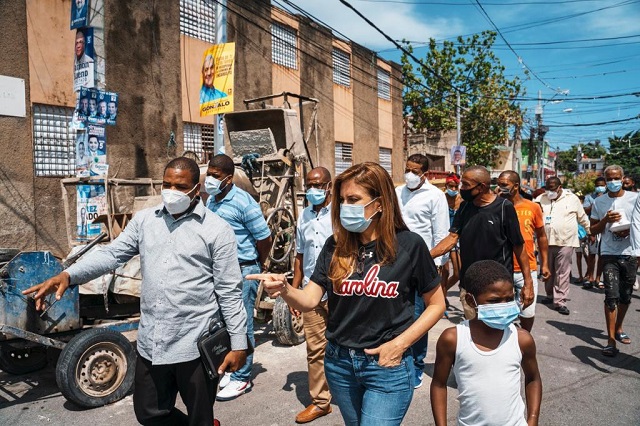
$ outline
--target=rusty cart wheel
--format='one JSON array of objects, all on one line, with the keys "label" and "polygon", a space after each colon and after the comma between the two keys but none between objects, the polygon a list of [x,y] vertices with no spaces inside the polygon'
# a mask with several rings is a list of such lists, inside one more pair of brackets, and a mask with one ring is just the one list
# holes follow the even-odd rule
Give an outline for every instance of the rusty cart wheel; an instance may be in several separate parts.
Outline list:
[{"label": "rusty cart wheel", "polygon": [[273,241],[271,249],[269,253],[269,260],[274,263],[282,263],[289,260],[289,256],[295,245],[295,241],[296,223],[291,213],[285,208],[281,207],[273,211],[266,220],[268,226],[271,232],[271,236]]},{"label": "rusty cart wheel", "polygon": [[56,381],[63,395],[70,401],[82,407],[97,407],[115,402],[123,398],[129,391],[133,384],[135,371],[136,355],[132,345],[121,333],[107,329],[95,328],[83,332],[73,338],[62,351],[56,368]]},{"label": "rusty cart wheel", "polygon": [[0,369],[11,374],[18,375],[30,373],[41,369],[45,367],[47,363],[47,352],[46,347],[42,346],[23,348],[10,343],[4,343],[0,348]]},{"label": "rusty cart wheel", "polygon": [[286,345],[297,345],[305,341],[303,326],[303,320],[302,315],[296,316],[291,315],[287,303],[280,297],[278,297],[275,302],[272,314],[273,316],[273,325],[276,336],[279,342]]}]

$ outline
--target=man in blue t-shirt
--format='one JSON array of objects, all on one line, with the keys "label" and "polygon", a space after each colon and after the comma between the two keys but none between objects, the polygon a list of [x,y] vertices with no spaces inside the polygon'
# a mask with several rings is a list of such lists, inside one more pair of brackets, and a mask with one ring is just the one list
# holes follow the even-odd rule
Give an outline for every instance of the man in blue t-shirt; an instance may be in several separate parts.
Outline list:
[{"label": "man in blue t-shirt", "polygon": [[[254,280],[248,280],[244,277],[250,274],[260,273],[267,258],[272,244],[271,234],[258,204],[250,194],[234,185],[233,180],[235,166],[232,159],[224,154],[215,156],[210,160],[205,181],[205,190],[210,196],[207,202],[207,207],[229,223],[234,231],[237,240],[238,258],[243,278],[243,301],[247,314],[247,334],[251,342],[255,347],[253,316],[259,282]],[[222,401],[233,399],[245,393],[252,387],[251,378],[251,371],[253,360],[253,355],[249,355],[244,366],[230,375],[225,375],[220,381],[221,390],[217,395],[217,399]]]}]

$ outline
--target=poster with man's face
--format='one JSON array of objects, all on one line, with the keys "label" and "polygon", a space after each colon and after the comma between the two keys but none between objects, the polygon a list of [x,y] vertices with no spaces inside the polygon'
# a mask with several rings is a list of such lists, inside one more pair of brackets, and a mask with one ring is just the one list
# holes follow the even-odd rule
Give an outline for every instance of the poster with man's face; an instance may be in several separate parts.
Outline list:
[{"label": "poster with man's face", "polygon": [[90,175],[89,170],[90,162],[88,152],[88,136],[87,132],[83,131],[78,131],[76,138],[76,165],[75,169],[77,177],[87,177]]},{"label": "poster with man's face", "polygon": [[216,44],[204,52],[201,73],[200,110],[200,116],[205,116],[219,114],[233,111],[234,107],[233,102],[234,69],[235,43]]},{"label": "poster with man's face", "polygon": [[74,56],[74,91],[78,91],[83,87],[87,87],[91,88],[95,86],[95,68],[94,59],[93,36],[93,28],[80,28],[76,30]]},{"label": "poster with man's face", "polygon": [[466,163],[466,146],[452,146],[450,156],[451,154],[451,164],[455,166],[464,166]]},{"label": "poster with man's face", "polygon": [[71,0],[71,6],[70,29],[75,29],[84,27],[88,26],[89,20],[89,0]]}]

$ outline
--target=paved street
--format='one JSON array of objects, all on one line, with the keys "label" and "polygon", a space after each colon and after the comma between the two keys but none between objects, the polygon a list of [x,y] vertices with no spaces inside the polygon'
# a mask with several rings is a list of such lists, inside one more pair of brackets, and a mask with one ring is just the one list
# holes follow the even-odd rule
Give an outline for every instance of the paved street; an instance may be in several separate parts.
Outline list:
[{"label": "paved street", "polygon": [[[634,342],[630,345],[619,344],[620,353],[614,360],[601,356],[600,351],[605,342],[602,290],[584,290],[572,284],[569,304],[571,316],[561,316],[544,304],[538,304],[534,335],[538,348],[538,357],[544,388],[540,425],[640,425],[640,297],[635,294],[626,321],[626,330]],[[234,401],[216,403],[216,416],[225,425],[292,425],[296,413],[309,403],[304,345],[285,347],[278,344],[269,326],[258,326],[254,373],[254,387],[251,392]],[[55,386],[54,361],[45,370],[24,376],[12,376],[0,371],[0,425],[129,425],[136,424],[130,395],[114,405],[91,410],[81,410],[65,400]],[[427,376],[424,386],[416,391],[410,410],[403,425],[426,425],[433,424],[429,401],[429,380]],[[440,321],[431,333],[427,375],[432,376],[435,341],[442,330],[460,320],[459,309],[447,320]],[[449,416],[450,424],[454,424],[457,409],[455,382],[450,378]],[[336,406],[332,414],[314,422],[318,426],[343,424]],[[449,292],[449,300],[458,307],[457,293]]]}]

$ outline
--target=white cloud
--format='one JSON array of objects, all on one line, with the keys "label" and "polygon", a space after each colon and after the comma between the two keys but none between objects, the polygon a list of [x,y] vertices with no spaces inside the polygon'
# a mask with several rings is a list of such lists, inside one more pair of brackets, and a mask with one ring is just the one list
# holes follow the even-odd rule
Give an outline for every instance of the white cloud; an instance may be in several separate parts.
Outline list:
[{"label": "white cloud", "polygon": [[[422,18],[415,5],[394,3],[382,3],[350,1],[350,3],[384,32],[396,40],[404,39],[418,41],[426,41],[430,38],[442,39],[441,38],[456,36],[465,32],[465,27],[461,19],[454,17],[444,17]],[[373,50],[379,50],[393,47],[391,43],[352,11],[337,0],[294,0],[297,5],[312,15],[344,34],[352,40]]]}]

